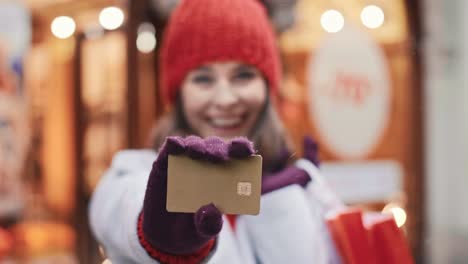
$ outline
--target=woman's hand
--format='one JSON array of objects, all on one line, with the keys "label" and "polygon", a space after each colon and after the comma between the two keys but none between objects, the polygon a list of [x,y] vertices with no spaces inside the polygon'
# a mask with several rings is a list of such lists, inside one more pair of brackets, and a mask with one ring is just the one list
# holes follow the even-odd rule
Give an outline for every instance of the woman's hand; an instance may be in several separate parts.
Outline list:
[{"label": "woman's hand", "polygon": [[[193,159],[209,161],[215,163],[224,162],[233,158],[240,159],[248,157],[254,153],[253,144],[245,138],[237,138],[225,143],[221,138],[213,137],[204,139],[194,136],[185,138],[177,137],[169,137],[161,148],[157,158],[153,165],[148,182],[141,219],[144,238],[154,249],[166,253],[176,255],[188,255],[203,249],[220,231],[223,225],[222,214],[213,204],[203,206],[195,213],[171,213],[166,210],[167,182],[168,155],[185,155]],[[189,171],[186,177],[190,177]]]},{"label": "woman's hand", "polygon": [[320,166],[320,162],[318,152],[319,148],[317,143],[313,138],[309,136],[305,136],[303,142],[303,153],[304,153],[303,157],[311,162],[316,166],[318,167]]},{"label": "woman's hand", "polygon": [[[298,184],[303,187],[307,185],[311,180],[311,179],[307,172],[293,165],[284,168],[280,171],[263,176],[262,181],[262,195],[282,188],[294,184]],[[308,160],[318,167],[320,162],[318,156],[318,146],[316,142],[310,137],[306,136],[304,139],[304,159]],[[283,153],[284,159],[289,157],[288,153]]]}]

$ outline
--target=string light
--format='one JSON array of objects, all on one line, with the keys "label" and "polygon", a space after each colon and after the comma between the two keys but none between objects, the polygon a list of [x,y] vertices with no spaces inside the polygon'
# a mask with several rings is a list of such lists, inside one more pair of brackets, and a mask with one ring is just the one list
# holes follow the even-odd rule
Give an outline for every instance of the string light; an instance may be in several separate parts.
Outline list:
[{"label": "string light", "polygon": [[383,25],[385,18],[385,16],[383,10],[379,7],[375,5],[369,5],[365,7],[362,10],[360,15],[362,23],[367,27],[373,29],[377,28]]},{"label": "string light", "polygon": [[125,17],[123,12],[120,8],[116,7],[106,7],[100,12],[99,17],[99,21],[102,27],[108,30],[113,30],[118,28],[123,24]]},{"label": "string light", "polygon": [[157,40],[155,34],[155,29],[153,25],[149,23],[144,23],[139,26],[137,39],[136,42],[137,48],[140,52],[145,53],[149,53],[153,51],[156,47],[157,43]]},{"label": "string light", "polygon": [[382,212],[387,213],[392,213],[396,223],[398,227],[402,227],[406,222],[407,218],[407,214],[404,209],[397,205],[392,203],[389,203],[391,204],[387,204],[383,209]]},{"label": "string light", "polygon": [[66,16],[59,16],[54,19],[51,24],[51,30],[54,36],[60,39],[64,39],[68,38],[74,34],[76,27],[75,21],[70,17]]},{"label": "string light", "polygon": [[324,30],[330,33],[335,33],[340,31],[344,26],[344,17],[339,11],[331,9],[326,11],[321,15],[320,22]]}]

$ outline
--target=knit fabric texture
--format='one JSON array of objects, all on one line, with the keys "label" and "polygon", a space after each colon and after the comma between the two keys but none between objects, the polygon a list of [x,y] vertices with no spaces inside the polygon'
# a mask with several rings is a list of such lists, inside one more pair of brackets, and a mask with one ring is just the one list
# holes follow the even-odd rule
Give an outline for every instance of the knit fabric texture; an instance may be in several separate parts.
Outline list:
[{"label": "knit fabric texture", "polygon": [[207,244],[197,251],[193,253],[185,255],[175,255],[166,253],[161,251],[154,247],[146,240],[143,229],[143,217],[140,213],[140,216],[138,222],[137,232],[140,243],[148,254],[148,255],[162,263],[175,264],[197,264],[202,262],[209,254],[213,248],[215,244],[215,240],[211,239]]},{"label": "knit fabric texture", "polygon": [[[192,255],[198,252],[220,233],[223,225],[222,213],[212,204],[202,206],[196,213],[176,213],[168,212],[166,208],[167,194],[167,172],[169,155],[184,155],[192,159],[206,161],[214,163],[221,163],[233,159],[242,159],[250,157],[255,152],[252,143],[244,138],[235,138],[227,142],[217,137],[210,137],[203,139],[196,136],[183,137],[168,137],[160,150],[149,177],[143,205],[141,230],[144,237],[144,244],[140,237],[140,242],[151,256],[148,245],[154,250],[175,256]],[[191,172],[186,172],[188,178]]]},{"label": "knit fabric texture", "polygon": [[208,63],[228,61],[241,62],[255,67],[261,71],[267,81],[272,94],[277,93],[281,77],[279,55],[275,40],[275,36],[264,7],[257,0],[183,0],[177,7],[171,17],[164,35],[160,56],[160,85],[165,105],[170,105],[175,102],[182,82],[188,72]]}]

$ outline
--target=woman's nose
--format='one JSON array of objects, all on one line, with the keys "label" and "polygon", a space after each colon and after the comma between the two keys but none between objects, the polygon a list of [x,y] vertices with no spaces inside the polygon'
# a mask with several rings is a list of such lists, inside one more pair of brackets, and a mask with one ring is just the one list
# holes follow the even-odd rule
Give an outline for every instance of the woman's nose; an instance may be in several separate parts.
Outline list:
[{"label": "woman's nose", "polygon": [[227,108],[234,106],[239,100],[239,98],[233,87],[231,86],[229,82],[225,81],[221,81],[217,86],[217,91],[213,99],[214,104],[218,107]]}]

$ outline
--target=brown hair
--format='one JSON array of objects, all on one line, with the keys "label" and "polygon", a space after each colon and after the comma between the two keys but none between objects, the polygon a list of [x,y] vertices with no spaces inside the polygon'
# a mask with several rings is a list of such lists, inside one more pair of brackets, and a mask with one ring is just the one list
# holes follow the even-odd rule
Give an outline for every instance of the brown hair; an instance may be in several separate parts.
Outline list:
[{"label": "brown hair", "polygon": [[[284,167],[290,157],[291,146],[291,142],[285,130],[282,122],[279,116],[269,98],[269,96],[261,112],[257,121],[249,134],[248,139],[252,141],[259,154],[263,156],[263,167],[264,171],[276,171]],[[154,149],[157,150],[162,146],[167,136],[180,136],[197,135],[190,127],[184,115],[182,102],[179,95],[173,108],[164,115],[157,123],[152,135],[152,144]]]}]

